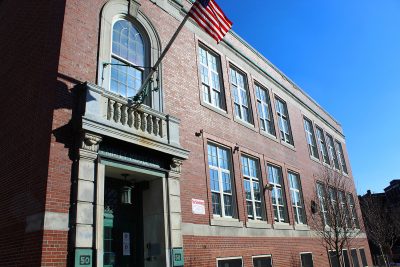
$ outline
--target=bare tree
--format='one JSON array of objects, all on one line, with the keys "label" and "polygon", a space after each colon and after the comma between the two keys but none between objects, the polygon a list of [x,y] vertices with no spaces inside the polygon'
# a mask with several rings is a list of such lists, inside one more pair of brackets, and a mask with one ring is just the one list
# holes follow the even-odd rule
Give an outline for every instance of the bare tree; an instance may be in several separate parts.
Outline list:
[{"label": "bare tree", "polygon": [[341,261],[343,249],[350,246],[354,242],[361,231],[354,199],[353,195],[349,192],[353,192],[352,183],[349,178],[336,171],[329,168],[322,168],[320,172],[315,177],[316,180],[314,194],[312,197],[311,213],[312,215],[310,225],[316,234],[321,238],[321,242],[327,251],[334,251],[334,258],[329,255],[333,266],[342,266]]},{"label": "bare tree", "polygon": [[389,266],[388,260],[386,255],[391,255],[392,249],[400,234],[399,214],[390,210],[387,204],[386,198],[385,196],[381,197],[378,195],[374,195],[369,192],[365,196],[361,197],[360,203],[364,220],[366,232],[368,237],[379,249],[383,260],[384,260],[385,266]]}]

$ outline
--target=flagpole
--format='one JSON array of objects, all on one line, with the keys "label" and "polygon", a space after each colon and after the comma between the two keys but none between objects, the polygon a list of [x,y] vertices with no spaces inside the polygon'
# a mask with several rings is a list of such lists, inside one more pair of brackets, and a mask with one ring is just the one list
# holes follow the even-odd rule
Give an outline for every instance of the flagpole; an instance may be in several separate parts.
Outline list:
[{"label": "flagpole", "polygon": [[139,89],[137,94],[133,97],[132,96],[132,100],[139,97],[139,95],[143,94],[145,88],[149,82],[152,78],[153,74],[155,73],[161,62],[162,61],[172,45],[186,22],[190,16],[190,11],[188,11],[184,18],[169,42],[168,43],[163,51],[157,61],[151,69],[146,78]]}]

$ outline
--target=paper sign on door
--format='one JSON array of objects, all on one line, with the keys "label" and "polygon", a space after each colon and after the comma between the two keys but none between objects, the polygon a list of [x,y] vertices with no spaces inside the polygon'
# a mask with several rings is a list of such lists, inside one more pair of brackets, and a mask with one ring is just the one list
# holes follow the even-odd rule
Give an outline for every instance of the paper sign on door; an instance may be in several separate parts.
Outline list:
[{"label": "paper sign on door", "polygon": [[123,256],[130,256],[130,233],[124,232],[123,235]]}]

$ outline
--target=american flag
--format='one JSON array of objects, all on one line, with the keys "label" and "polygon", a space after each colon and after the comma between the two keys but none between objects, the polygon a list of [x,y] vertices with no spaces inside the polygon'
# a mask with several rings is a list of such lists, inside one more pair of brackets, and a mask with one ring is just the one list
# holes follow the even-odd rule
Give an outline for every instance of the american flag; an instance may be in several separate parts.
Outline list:
[{"label": "american flag", "polygon": [[189,12],[190,17],[194,19],[206,32],[218,42],[222,39],[232,26],[232,22],[227,18],[221,9],[214,0],[197,0],[193,5]]}]

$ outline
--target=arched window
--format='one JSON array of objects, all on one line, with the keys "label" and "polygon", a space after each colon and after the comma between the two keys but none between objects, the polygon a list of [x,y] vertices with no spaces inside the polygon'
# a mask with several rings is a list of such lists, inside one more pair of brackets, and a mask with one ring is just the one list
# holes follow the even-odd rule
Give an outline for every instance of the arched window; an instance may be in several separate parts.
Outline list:
[{"label": "arched window", "polygon": [[144,77],[145,71],[144,67],[146,63],[145,58],[145,46],[142,35],[131,22],[124,20],[117,20],[113,26],[112,38],[111,61],[110,90],[125,97],[134,97],[142,84]]},{"label": "arched window", "polygon": [[[129,6],[129,1],[123,0],[109,0],[102,9],[100,30],[98,66],[98,74],[97,81],[99,86],[112,93],[127,98],[135,96],[141,86],[149,71],[149,67],[153,66],[159,57],[161,49],[161,43],[158,35],[150,20],[142,13],[140,9],[136,13],[131,10]],[[153,76],[153,82],[149,83],[149,89],[148,94],[143,103],[155,110],[163,112],[163,104],[162,70],[161,66]]]}]

